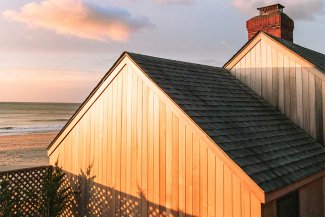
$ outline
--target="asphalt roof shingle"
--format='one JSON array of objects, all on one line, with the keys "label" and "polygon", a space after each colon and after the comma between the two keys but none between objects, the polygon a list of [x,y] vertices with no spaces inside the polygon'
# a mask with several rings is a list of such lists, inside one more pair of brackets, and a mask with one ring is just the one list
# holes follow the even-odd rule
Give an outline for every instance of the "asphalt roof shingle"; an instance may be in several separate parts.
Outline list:
[{"label": "asphalt roof shingle", "polygon": [[269,36],[281,44],[297,54],[314,65],[319,69],[323,71],[324,74],[325,72],[325,55],[321,53],[309,49],[301,46],[294,43],[278,37],[276,37],[270,34],[266,33]]},{"label": "asphalt roof shingle", "polygon": [[267,193],[283,187],[325,169],[325,147],[316,142],[312,137],[289,120],[227,71],[223,68],[202,65],[165,59],[136,54],[128,53],[135,63],[177,103],[187,114],[194,121],[228,154],[231,159],[235,162]]}]

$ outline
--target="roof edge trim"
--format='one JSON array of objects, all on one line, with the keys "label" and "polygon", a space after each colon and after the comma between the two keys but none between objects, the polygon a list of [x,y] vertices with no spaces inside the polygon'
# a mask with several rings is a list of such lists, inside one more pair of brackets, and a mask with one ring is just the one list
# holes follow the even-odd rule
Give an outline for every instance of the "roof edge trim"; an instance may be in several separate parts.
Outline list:
[{"label": "roof edge trim", "polygon": [[[267,33],[266,34],[265,32],[261,30],[258,32],[248,41],[229,59],[222,67],[229,70],[228,66],[249,46],[250,46],[253,41],[258,37],[262,36],[262,35],[283,48],[292,53],[311,66],[321,72],[325,72],[314,64],[298,53],[294,51],[282,44],[278,41],[276,40]],[[307,47],[306,49],[308,49]]]},{"label": "roof edge trim", "polygon": [[240,55],[242,51],[246,49],[246,47],[248,47],[252,41],[254,41],[261,33],[265,33],[261,30],[259,31],[249,40],[231,57],[222,67],[226,69],[229,69],[227,68],[230,63],[238,56]]},{"label": "roof edge trim", "polygon": [[[48,157],[60,144],[61,142],[65,137],[66,135],[62,138],[59,144],[54,148],[51,147],[59,140],[59,139],[65,132],[68,127],[76,118],[79,113],[84,109],[86,105],[95,94],[102,85],[111,74],[117,67],[122,60],[123,60],[127,53],[128,52],[124,51],[117,60],[107,72],[99,82],[94,88],[72,116],[52,141],[47,148],[48,152],[51,152],[51,153],[48,153]],[[52,150],[50,151],[50,149],[54,149]]]},{"label": "roof edge trim", "polygon": [[[278,41],[275,39],[270,35],[269,34],[262,31],[263,34],[271,40],[277,44],[281,46],[291,52],[298,56],[306,62],[311,66],[318,70],[318,71],[323,72],[325,71],[321,69],[307,59],[298,53],[282,44]],[[303,46],[297,45],[301,47]],[[304,48],[307,49],[309,48]],[[316,52],[318,51],[313,51]]]},{"label": "roof edge trim", "polygon": [[265,200],[266,203],[271,201],[275,199],[283,196],[289,193],[290,192],[294,191],[305,185],[314,181],[320,178],[325,177],[325,170],[324,170],[308,177],[306,177],[296,182],[284,187],[268,193],[266,193]]}]

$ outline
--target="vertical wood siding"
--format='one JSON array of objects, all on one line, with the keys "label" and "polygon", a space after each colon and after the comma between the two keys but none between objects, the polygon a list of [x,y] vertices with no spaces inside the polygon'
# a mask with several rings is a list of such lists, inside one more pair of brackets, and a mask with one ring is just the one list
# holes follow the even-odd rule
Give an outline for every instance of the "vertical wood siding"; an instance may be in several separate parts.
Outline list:
[{"label": "vertical wood siding", "polygon": [[322,178],[315,181],[304,186],[300,189],[299,190],[299,209],[300,207],[299,213],[301,217],[305,216],[322,217],[325,215],[323,208],[324,203],[323,200],[324,200],[323,189],[325,186],[323,186],[323,182]]},{"label": "vertical wood siding", "polygon": [[[313,136],[319,142],[324,144],[324,121],[325,82],[313,73],[317,69],[313,68],[303,67],[297,62],[296,57],[285,54],[273,44],[271,44],[262,38],[259,42],[232,67],[231,72],[234,75],[253,90],[285,115],[295,123]],[[243,72],[245,72],[245,79],[243,79]]]},{"label": "vertical wood siding", "polygon": [[[298,189],[299,195],[299,213],[300,217],[312,216],[313,217],[321,217],[325,216],[324,203],[324,197],[325,187],[324,178],[321,178],[305,185]],[[265,217],[277,217],[277,199],[276,199],[269,202],[268,202],[262,206],[262,216]]]},{"label": "vertical wood siding", "polygon": [[211,151],[209,146],[198,136],[200,130],[190,126],[174,111],[173,107],[163,102],[159,97],[138,75],[132,68],[125,66],[121,71],[70,132],[58,147],[50,156],[51,165],[57,160],[62,168],[73,176],[81,175],[86,186],[82,191],[79,213],[89,213],[100,216],[191,216],[209,216],[228,217],[232,216],[255,217],[261,216],[261,203],[256,197],[232,171],[228,166]]}]

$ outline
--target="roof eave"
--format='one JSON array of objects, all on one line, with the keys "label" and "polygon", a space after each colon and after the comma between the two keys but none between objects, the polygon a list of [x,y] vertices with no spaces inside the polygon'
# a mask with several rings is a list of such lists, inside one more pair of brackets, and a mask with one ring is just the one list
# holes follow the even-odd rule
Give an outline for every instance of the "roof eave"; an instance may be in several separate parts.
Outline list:
[{"label": "roof eave", "polygon": [[277,198],[279,198],[285,195],[298,189],[307,184],[319,179],[320,178],[325,177],[325,170],[324,170],[315,174],[304,178],[298,181],[291,184],[275,190],[271,192],[267,192],[265,195],[265,203],[269,202]]}]

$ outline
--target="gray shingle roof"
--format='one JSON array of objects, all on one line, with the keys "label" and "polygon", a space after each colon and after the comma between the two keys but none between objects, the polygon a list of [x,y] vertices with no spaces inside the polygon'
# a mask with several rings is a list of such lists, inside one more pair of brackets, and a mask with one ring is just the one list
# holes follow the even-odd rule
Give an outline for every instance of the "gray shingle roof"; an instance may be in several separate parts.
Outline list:
[{"label": "gray shingle roof", "polygon": [[229,156],[236,163],[267,193],[283,187],[325,169],[325,148],[314,140],[314,139],[288,119],[223,68],[214,67],[164,59],[136,54],[128,53],[135,63],[177,103]]},{"label": "gray shingle roof", "polygon": [[265,34],[269,35],[272,38],[277,41],[281,44],[294,52],[317,67],[319,69],[323,71],[324,74],[325,72],[325,55],[321,53],[314,51],[291,42],[284,39],[279,38],[274,36],[267,33]]}]

